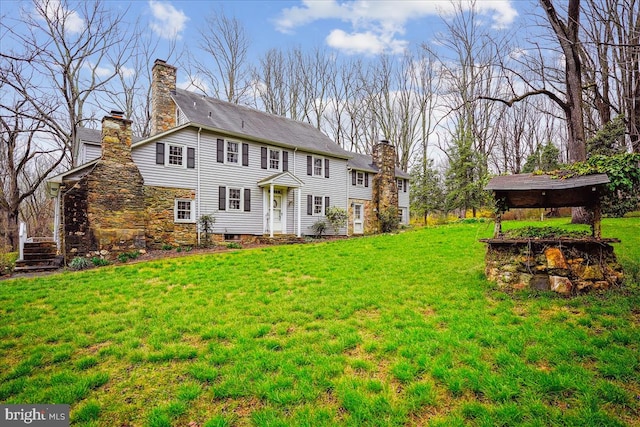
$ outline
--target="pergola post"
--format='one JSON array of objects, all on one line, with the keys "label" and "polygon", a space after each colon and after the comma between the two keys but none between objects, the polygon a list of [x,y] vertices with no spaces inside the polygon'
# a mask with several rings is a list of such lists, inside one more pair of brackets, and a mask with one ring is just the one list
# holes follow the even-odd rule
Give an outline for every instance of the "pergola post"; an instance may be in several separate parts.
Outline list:
[{"label": "pergola post", "polygon": [[593,217],[591,226],[592,230],[592,236],[596,239],[601,239],[601,218],[602,216],[600,199],[598,198],[593,208]]}]

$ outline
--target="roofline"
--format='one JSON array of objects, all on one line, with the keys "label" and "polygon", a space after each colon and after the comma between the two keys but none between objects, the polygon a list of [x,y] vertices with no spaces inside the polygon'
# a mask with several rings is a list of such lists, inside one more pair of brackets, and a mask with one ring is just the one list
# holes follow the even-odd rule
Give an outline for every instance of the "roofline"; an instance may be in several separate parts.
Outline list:
[{"label": "roofline", "polygon": [[68,175],[89,167],[95,165],[100,159],[100,157],[89,162],[59,174],[47,180],[47,183],[56,183],[60,184],[63,182],[63,178]]},{"label": "roofline", "polygon": [[196,122],[187,122],[187,123],[139,141],[132,145],[132,149],[142,145],[144,145],[164,136],[172,134],[174,132],[190,127],[206,130],[215,133],[225,136],[246,140],[289,149],[294,150],[299,150],[316,154],[320,154],[348,160],[353,157],[346,155],[339,155],[325,151],[313,150],[270,140],[249,135],[229,131],[206,125],[200,124]]}]

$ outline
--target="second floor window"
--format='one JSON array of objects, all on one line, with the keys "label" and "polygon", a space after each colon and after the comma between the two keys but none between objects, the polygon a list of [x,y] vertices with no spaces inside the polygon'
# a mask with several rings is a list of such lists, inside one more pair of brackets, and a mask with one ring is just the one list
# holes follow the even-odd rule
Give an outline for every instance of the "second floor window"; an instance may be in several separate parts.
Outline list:
[{"label": "second floor window", "polygon": [[279,150],[269,149],[269,169],[275,170],[279,170],[280,168],[280,152]]},{"label": "second floor window", "polygon": [[239,145],[237,142],[227,141],[227,154],[226,161],[227,163],[238,164],[239,162]]},{"label": "second floor window", "polygon": [[183,166],[183,155],[184,147],[176,145],[169,145],[168,154],[168,159],[167,163],[170,165],[179,166]]}]

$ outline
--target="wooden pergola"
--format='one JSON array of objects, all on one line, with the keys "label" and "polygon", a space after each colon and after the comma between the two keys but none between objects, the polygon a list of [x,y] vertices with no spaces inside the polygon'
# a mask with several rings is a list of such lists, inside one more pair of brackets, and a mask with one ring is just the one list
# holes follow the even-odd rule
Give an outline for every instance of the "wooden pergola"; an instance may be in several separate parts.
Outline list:
[{"label": "wooden pergola", "polygon": [[591,224],[593,238],[601,240],[601,205],[600,198],[605,185],[611,181],[606,174],[596,174],[564,178],[548,175],[523,174],[498,176],[491,179],[485,189],[493,192],[498,208],[495,221],[494,238],[502,237],[501,214],[511,208],[537,208],[586,207],[593,212]]}]

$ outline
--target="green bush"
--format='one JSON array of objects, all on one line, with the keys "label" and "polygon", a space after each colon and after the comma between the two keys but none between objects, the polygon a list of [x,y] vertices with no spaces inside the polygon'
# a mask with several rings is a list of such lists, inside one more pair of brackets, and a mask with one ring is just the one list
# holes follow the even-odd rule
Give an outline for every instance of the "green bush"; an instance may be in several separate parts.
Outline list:
[{"label": "green bush", "polygon": [[172,250],[173,248],[173,246],[169,244],[163,244],[161,248],[163,250]]},{"label": "green bush", "polygon": [[100,257],[92,257],[91,260],[92,264],[97,267],[102,266],[106,266],[111,264],[112,263],[108,260]]},{"label": "green bush", "polygon": [[345,209],[333,206],[328,208],[325,215],[327,220],[333,229],[335,234],[338,234],[340,229],[346,225],[348,219],[348,215]]},{"label": "green bush", "polygon": [[133,251],[131,252],[125,252],[118,255],[117,257],[119,261],[124,263],[128,261],[130,259],[135,259],[141,254],[137,251]]},{"label": "green bush", "polygon": [[378,212],[378,216],[382,232],[391,232],[396,230],[400,222],[400,218],[398,216],[398,209],[395,207],[390,207],[385,209]]},{"label": "green bush", "polygon": [[311,228],[316,238],[322,237],[322,235],[326,232],[328,225],[326,221],[322,219],[321,219],[317,221],[311,226]]},{"label": "green bush", "polygon": [[15,264],[19,256],[19,252],[14,252],[4,251],[0,249],[0,275],[8,274],[12,273],[15,267]]},{"label": "green bush", "polygon": [[71,262],[69,263],[69,267],[74,270],[82,270],[87,269],[93,266],[92,261],[85,257],[82,257],[78,256],[73,258]]},{"label": "green bush", "polygon": [[229,249],[241,249],[242,247],[243,246],[239,243],[235,242],[230,242],[226,244],[226,247]]}]

